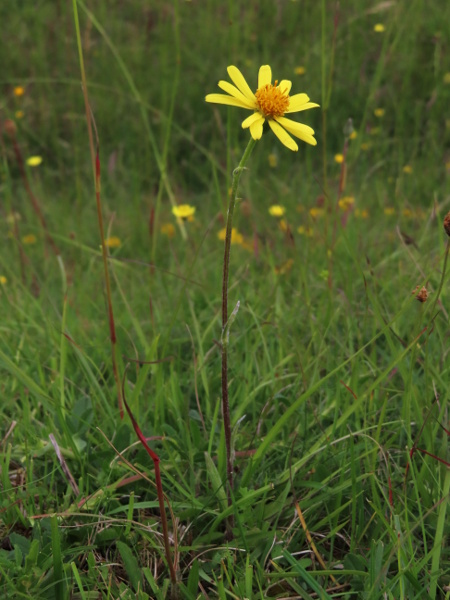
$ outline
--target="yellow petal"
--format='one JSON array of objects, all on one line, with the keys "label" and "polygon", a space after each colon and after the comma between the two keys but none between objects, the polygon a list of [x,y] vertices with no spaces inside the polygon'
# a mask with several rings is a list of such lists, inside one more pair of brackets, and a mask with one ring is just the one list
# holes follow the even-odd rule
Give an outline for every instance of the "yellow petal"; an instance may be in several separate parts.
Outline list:
[{"label": "yellow petal", "polygon": [[313,136],[314,132],[311,128],[305,125],[291,121],[282,117],[276,117],[276,121],[281,125],[291,134],[305,142],[312,145],[317,145],[317,141]]},{"label": "yellow petal", "polygon": [[298,146],[294,140],[290,136],[276,121],[269,120],[269,125],[274,133],[278,138],[281,142],[285,146],[293,151],[298,151]]},{"label": "yellow petal", "polygon": [[259,120],[263,120],[261,121],[264,122],[264,118],[259,112],[255,112],[244,120],[242,123],[242,127],[244,128],[248,128],[249,127],[254,123]]},{"label": "yellow petal", "polygon": [[258,77],[258,89],[268,84],[271,84],[272,76],[271,67],[268,65],[264,65],[260,67]]},{"label": "yellow petal", "polygon": [[283,80],[278,84],[278,88],[280,88],[280,90],[285,92],[285,93],[289,94],[290,91],[292,86],[292,82],[288,80]]},{"label": "yellow petal", "polygon": [[287,109],[286,113],[291,113],[298,112],[317,107],[320,107],[320,105],[315,103],[309,102],[299,105],[298,103],[293,105],[292,104],[292,97],[291,99],[288,110]]},{"label": "yellow petal", "polygon": [[239,100],[243,103],[250,108],[256,108],[256,102],[251,101],[234,86],[226,81],[219,81],[218,86],[233,97]]},{"label": "yellow petal", "polygon": [[242,94],[250,100],[255,101],[255,97],[252,91],[248,85],[244,77],[238,68],[234,66],[229,66],[227,69],[228,74],[233,82]]},{"label": "yellow petal", "polygon": [[213,103],[223,104],[227,105],[240,107],[242,108],[249,109],[249,106],[242,101],[237,99],[230,96],[219,94],[210,94],[205,97],[205,101]]},{"label": "yellow petal", "polygon": [[263,124],[265,119],[262,117],[258,120],[257,120],[250,125],[250,133],[253,139],[257,140],[261,139],[263,131]]}]

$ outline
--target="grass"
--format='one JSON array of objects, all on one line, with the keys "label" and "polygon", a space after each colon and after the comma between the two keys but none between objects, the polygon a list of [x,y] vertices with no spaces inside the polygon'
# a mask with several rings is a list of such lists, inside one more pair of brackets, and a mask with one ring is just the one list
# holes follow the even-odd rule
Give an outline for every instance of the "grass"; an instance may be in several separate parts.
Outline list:
[{"label": "grass", "polygon": [[[90,103],[98,132],[102,173],[102,205],[106,236],[121,239],[108,261],[117,338],[117,360],[127,402],[150,447],[159,456],[177,585],[171,585],[152,461],[138,439],[129,418],[120,419],[112,362],[103,266],[72,3],[16,4],[8,14],[1,51],[1,225],[4,243],[0,260],[1,504],[0,588],[4,598],[299,598],[450,599],[448,401],[449,397],[447,237],[441,224],[450,207],[448,191],[450,160],[449,85],[450,7],[447,2],[332,2],[152,2],[151,7],[134,1],[77,3]],[[239,66],[253,87],[260,64],[271,64],[275,77],[293,79],[293,93],[304,91],[323,106],[299,119],[315,128],[318,145],[289,152],[269,133],[258,142],[243,176],[234,223],[246,242],[232,246],[230,268],[229,310],[240,301],[229,344],[229,397],[235,462],[232,507],[227,503],[225,446],[220,405],[221,294],[223,243],[217,237],[224,224],[232,173],[249,138],[240,126],[244,111],[204,103],[231,63]],[[43,164],[24,171],[45,218],[47,233],[30,200],[6,120],[15,121],[21,157],[40,156]],[[181,202],[196,206],[195,220],[177,225],[170,208]],[[348,142],[345,167],[333,159],[345,150],[344,128],[351,117],[358,136]],[[274,203],[285,206],[284,225],[267,211]],[[427,288],[430,297],[423,305],[410,293],[418,286]],[[234,518],[233,540],[225,534],[230,515]],[[168,222],[175,227],[172,238],[160,230]],[[348,196],[346,212],[337,203]]]}]

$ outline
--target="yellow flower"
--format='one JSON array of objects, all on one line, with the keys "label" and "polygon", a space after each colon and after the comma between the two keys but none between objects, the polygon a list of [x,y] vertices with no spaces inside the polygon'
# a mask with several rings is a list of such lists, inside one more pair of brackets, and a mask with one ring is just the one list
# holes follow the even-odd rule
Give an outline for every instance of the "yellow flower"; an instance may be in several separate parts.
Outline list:
[{"label": "yellow flower", "polygon": [[15,112],[15,115],[16,119],[22,119],[24,116],[24,112],[21,110],[19,110]]},{"label": "yellow flower", "polygon": [[395,213],[395,209],[392,207],[385,207],[384,210],[384,214],[387,216],[393,216]]},{"label": "yellow flower", "polygon": [[345,196],[341,198],[340,198],[338,202],[338,205],[340,209],[346,211],[350,209],[354,204],[355,200],[354,197],[350,196]]},{"label": "yellow flower", "polygon": [[29,234],[24,236],[23,235],[22,240],[23,244],[29,245],[33,245],[34,244],[37,242],[37,239],[35,235],[33,234]]},{"label": "yellow flower", "polygon": [[196,209],[195,207],[188,204],[181,204],[172,208],[172,212],[175,217],[183,219],[187,219],[191,217],[195,214]]},{"label": "yellow flower", "polygon": [[116,237],[117,236],[114,236],[106,238],[104,242],[106,247],[111,248],[117,248],[121,247],[122,244],[120,238]]},{"label": "yellow flower", "polygon": [[174,237],[175,233],[175,228],[172,223],[163,223],[161,226],[160,230],[162,234],[166,235],[169,239]]},{"label": "yellow flower", "polygon": [[385,114],[385,109],[383,108],[376,108],[374,111],[374,115],[378,118],[382,118]]},{"label": "yellow flower", "polygon": [[251,137],[255,140],[259,140],[262,136],[264,123],[267,121],[272,131],[285,146],[293,151],[298,151],[298,146],[291,136],[292,135],[309,144],[316,146],[317,142],[314,136],[314,130],[309,126],[287,119],[284,115],[320,106],[315,103],[309,102],[309,97],[304,93],[289,96],[292,84],[289,80],[276,81],[272,85],[272,74],[270,66],[264,64],[259,70],[257,91],[253,93],[242,74],[236,66],[229,66],[227,71],[235,86],[225,81],[220,81],[218,86],[230,95],[218,94],[210,94],[206,96],[205,101],[239,107],[254,111],[252,115],[242,122],[242,128],[250,128]]},{"label": "yellow flower", "polygon": [[[244,238],[242,234],[238,232],[236,228],[232,228],[231,237],[231,244],[236,244],[240,245],[244,243]],[[226,236],[226,228],[223,228],[218,233],[218,239],[224,241]]]},{"label": "yellow flower", "polygon": [[356,209],[355,211],[355,215],[357,218],[361,218],[366,219],[369,217],[369,213],[367,209]]},{"label": "yellow flower", "polygon": [[339,164],[343,163],[344,162],[344,158],[343,154],[337,153],[334,157],[335,162]]},{"label": "yellow flower", "polygon": [[322,217],[324,214],[324,208],[318,207],[311,207],[309,211],[310,216],[314,219]]},{"label": "yellow flower", "polygon": [[313,236],[313,232],[312,228],[301,225],[297,228],[297,232],[301,235],[305,235],[309,237]]},{"label": "yellow flower", "polygon": [[450,72],[446,72],[448,73],[445,73],[443,80],[445,84],[450,84]]},{"label": "yellow flower", "polygon": [[271,153],[268,155],[268,159],[269,165],[271,168],[276,168],[278,163],[278,158],[276,154],[275,153]]},{"label": "yellow flower", "polygon": [[403,216],[408,218],[413,217],[413,211],[408,208],[406,208],[402,210],[402,212]]},{"label": "yellow flower", "polygon": [[41,156],[31,156],[25,160],[28,166],[34,167],[39,166],[42,162],[43,160]]},{"label": "yellow flower", "polygon": [[285,213],[285,207],[278,205],[273,205],[269,207],[269,213],[271,216],[278,217],[282,217]]},{"label": "yellow flower", "polygon": [[295,74],[298,75],[304,75],[306,71],[305,67],[303,66],[297,66],[294,70]]},{"label": "yellow flower", "polygon": [[0,276],[0,283],[1,285],[5,285],[7,282],[7,278],[5,276],[1,275]]},{"label": "yellow flower", "polygon": [[373,28],[375,32],[381,33],[385,31],[385,26],[383,24],[379,23],[375,24],[374,28]]},{"label": "yellow flower", "polygon": [[450,171],[450,161],[448,161],[445,163],[445,167],[447,171]]},{"label": "yellow flower", "polygon": [[284,232],[288,231],[289,227],[287,221],[284,219],[280,219],[279,224],[280,229]]},{"label": "yellow flower", "polygon": [[20,221],[21,220],[21,216],[20,213],[16,212],[10,212],[6,217],[6,222],[11,225],[15,223],[16,221]]},{"label": "yellow flower", "polygon": [[350,140],[352,140],[356,139],[358,134],[356,130],[353,130],[349,137]]},{"label": "yellow flower", "polygon": [[413,170],[414,169],[410,166],[412,165],[405,165],[402,170],[406,174],[412,174]]},{"label": "yellow flower", "polygon": [[25,91],[24,87],[20,86],[15,86],[13,92],[16,97],[24,96]]}]

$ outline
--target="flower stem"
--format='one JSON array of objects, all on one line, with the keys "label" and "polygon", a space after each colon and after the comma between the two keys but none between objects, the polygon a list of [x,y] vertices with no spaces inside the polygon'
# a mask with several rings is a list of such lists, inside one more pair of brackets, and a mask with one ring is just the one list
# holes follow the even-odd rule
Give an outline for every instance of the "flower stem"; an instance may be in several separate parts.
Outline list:
[{"label": "flower stem", "polygon": [[229,336],[228,317],[228,298],[229,266],[232,231],[233,215],[236,202],[239,183],[242,172],[256,144],[256,140],[251,137],[238,166],[233,172],[231,195],[227,215],[223,270],[222,295],[222,405],[226,450],[226,466],[228,486],[228,504],[231,505],[231,491],[233,488],[233,463],[231,443],[231,429],[230,414],[228,392],[228,340]]}]

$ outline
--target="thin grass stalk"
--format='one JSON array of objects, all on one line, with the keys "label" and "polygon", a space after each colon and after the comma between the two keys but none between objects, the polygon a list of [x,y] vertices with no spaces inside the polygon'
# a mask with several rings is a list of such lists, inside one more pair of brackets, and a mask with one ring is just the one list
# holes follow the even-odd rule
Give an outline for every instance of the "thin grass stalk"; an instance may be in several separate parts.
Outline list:
[{"label": "thin grass stalk", "polygon": [[229,266],[233,219],[234,211],[236,202],[239,183],[241,175],[256,143],[257,142],[251,137],[238,166],[233,172],[231,195],[227,213],[223,268],[222,293],[222,406],[226,451],[226,466],[228,486],[228,505],[231,506],[231,491],[233,488],[233,463],[231,441],[231,424],[228,391],[228,342],[229,338],[228,303]]},{"label": "thin grass stalk", "polygon": [[110,278],[108,264],[108,251],[105,242],[104,227],[101,203],[101,174],[100,165],[98,136],[97,139],[96,149],[94,149],[94,143],[92,127],[92,114],[89,103],[82,47],[77,5],[77,0],[73,0],[73,9],[82,83],[83,95],[84,99],[92,166],[95,185],[97,215],[101,242],[105,284],[107,300],[113,372],[117,390],[120,415],[122,420],[124,415],[122,393],[117,362],[117,342],[111,292]]}]

